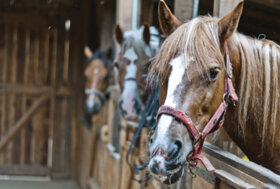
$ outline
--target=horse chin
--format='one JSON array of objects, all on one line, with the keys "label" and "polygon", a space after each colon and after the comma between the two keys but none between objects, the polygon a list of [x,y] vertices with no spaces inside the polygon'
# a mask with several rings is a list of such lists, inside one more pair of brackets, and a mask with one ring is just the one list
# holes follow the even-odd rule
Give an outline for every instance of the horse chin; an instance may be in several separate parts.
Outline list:
[{"label": "horse chin", "polygon": [[176,182],[183,176],[184,172],[184,166],[182,165],[177,168],[169,171],[168,170],[168,174],[164,175],[154,175],[154,178],[160,182],[165,184],[168,185],[174,184]]}]

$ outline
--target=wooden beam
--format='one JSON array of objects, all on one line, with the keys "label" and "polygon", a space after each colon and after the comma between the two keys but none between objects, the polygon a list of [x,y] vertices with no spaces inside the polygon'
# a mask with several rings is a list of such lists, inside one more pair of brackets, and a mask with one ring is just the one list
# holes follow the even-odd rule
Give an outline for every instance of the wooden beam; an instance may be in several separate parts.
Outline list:
[{"label": "wooden beam", "polygon": [[116,19],[116,23],[120,25],[120,27],[124,30],[122,31],[131,30],[132,28],[132,14],[133,4],[133,0],[128,0],[130,1],[124,0],[118,0],[117,3]]},{"label": "wooden beam", "polygon": [[40,165],[0,165],[0,174],[3,175],[15,175],[32,176],[46,176],[50,174],[50,168],[45,167]]},{"label": "wooden beam", "polygon": [[233,8],[241,1],[239,0],[214,0],[214,6],[213,15],[218,17],[222,17],[229,13],[229,12],[233,10]]},{"label": "wooden beam", "polygon": [[174,11],[175,16],[183,23],[191,19],[192,18],[193,8],[193,0],[175,0]]},{"label": "wooden beam", "polygon": [[0,84],[0,94],[9,94],[14,93],[28,95],[38,95],[48,93],[55,93],[56,96],[71,96],[73,92],[72,91],[70,88],[70,87],[65,86],[59,87],[57,88],[45,85],[26,84],[8,84],[2,83],[4,84]]},{"label": "wooden beam", "polygon": [[[269,183],[273,184],[277,186],[280,186],[280,176],[265,168],[253,162],[249,161],[245,161],[230,153],[222,150],[206,142],[203,148],[203,152],[207,155],[208,159],[211,156],[220,161],[224,164],[223,166],[220,167],[219,167],[213,163],[214,166],[218,169],[222,169],[226,171],[229,171],[223,167],[226,164],[227,165],[235,168],[245,173],[251,177],[265,183]],[[211,157],[209,160],[212,162],[212,161]]]},{"label": "wooden beam", "polygon": [[34,102],[34,103],[26,112],[14,125],[14,126],[10,128],[12,128],[5,137],[0,142],[0,151],[2,151],[8,142],[17,134],[20,129],[22,129],[25,124],[31,117],[36,111],[49,97],[49,95],[44,95]]}]

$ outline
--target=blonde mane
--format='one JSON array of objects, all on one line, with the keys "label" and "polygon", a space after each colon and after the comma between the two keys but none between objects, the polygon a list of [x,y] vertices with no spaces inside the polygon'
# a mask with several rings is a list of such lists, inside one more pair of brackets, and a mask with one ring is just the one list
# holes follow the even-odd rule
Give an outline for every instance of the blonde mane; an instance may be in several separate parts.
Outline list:
[{"label": "blonde mane", "polygon": [[[239,96],[238,115],[238,124],[243,136],[246,136],[245,130],[246,124],[248,120],[253,120],[256,125],[262,145],[262,150],[267,145],[275,146],[274,145],[276,126],[276,119],[279,106],[278,102],[279,98],[279,78],[280,48],[276,43],[268,40],[261,40],[255,39],[236,33],[235,33],[232,38],[233,43],[238,49],[240,56],[241,71],[240,76],[240,83],[238,95]],[[266,145],[264,139],[272,139],[267,143]]]},{"label": "blonde mane", "polygon": [[[239,97],[238,108],[235,116],[237,116],[239,133],[245,138],[246,136],[245,129],[249,121],[253,122],[258,129],[259,137],[258,141],[261,141],[263,149],[265,145],[264,138],[270,139],[267,144],[274,145],[277,111],[278,113],[279,91],[278,86],[279,81],[280,47],[271,41],[254,39],[235,32],[228,42],[237,48],[240,56],[240,65],[241,65],[239,81],[240,81],[237,92]],[[150,79],[154,77],[158,78],[158,81],[164,83],[166,82],[170,73],[170,68],[169,63],[172,59],[181,54],[185,56],[192,57],[195,66],[197,66],[197,70],[203,72],[211,63],[215,62],[224,67],[224,59],[220,47],[220,43],[218,33],[218,18],[208,17],[199,17],[182,25],[176,30],[165,40],[151,65],[149,75]]]}]

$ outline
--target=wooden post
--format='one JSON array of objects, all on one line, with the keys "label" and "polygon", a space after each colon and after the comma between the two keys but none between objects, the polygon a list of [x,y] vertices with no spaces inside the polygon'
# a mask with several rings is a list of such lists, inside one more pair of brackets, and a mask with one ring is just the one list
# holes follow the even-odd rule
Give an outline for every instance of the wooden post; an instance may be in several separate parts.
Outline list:
[{"label": "wooden post", "polygon": [[130,1],[124,0],[118,0],[117,3],[116,19],[116,23],[120,25],[120,26],[123,30],[124,31],[132,29],[132,14],[133,4],[133,0],[128,0]]},{"label": "wooden post", "polygon": [[[8,66],[8,49],[9,35],[10,31],[7,24],[6,26],[5,24],[4,35],[4,39],[3,56],[3,60],[2,64],[3,64],[1,76],[2,82],[7,82],[7,76],[8,70],[7,72]],[[1,139],[6,134],[7,114],[6,110],[7,96],[6,94],[3,94],[1,100],[2,101],[1,106],[2,115],[1,124]],[[4,162],[6,158],[6,153],[2,153],[1,155],[2,157],[2,161]]]},{"label": "wooden post", "polygon": [[115,21],[117,20],[114,20],[116,14],[115,13],[116,6],[114,5],[116,4],[115,1],[109,0],[105,1],[104,0],[103,11],[102,22],[101,43],[101,49],[106,50],[107,50],[112,47],[113,47],[113,39],[112,32],[115,25]]},{"label": "wooden post", "polygon": [[222,17],[229,13],[229,12],[233,10],[233,8],[241,1],[239,0],[214,0],[214,6],[213,15],[218,17]]},{"label": "wooden post", "polygon": [[192,18],[193,8],[193,0],[175,0],[174,13],[177,18],[183,23],[191,19]]}]

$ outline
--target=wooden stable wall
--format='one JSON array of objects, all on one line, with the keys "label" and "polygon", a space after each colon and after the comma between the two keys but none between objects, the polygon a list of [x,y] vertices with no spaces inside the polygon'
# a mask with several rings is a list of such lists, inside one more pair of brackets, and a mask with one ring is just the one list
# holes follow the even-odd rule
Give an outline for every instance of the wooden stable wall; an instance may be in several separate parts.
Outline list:
[{"label": "wooden stable wall", "polygon": [[[77,0],[55,0],[51,1],[35,0],[12,1],[4,0],[0,2],[1,13],[0,18],[0,174],[20,175],[50,176],[54,178],[76,178],[78,163],[78,142],[79,124],[83,100],[80,96],[83,92],[83,65],[84,61],[83,50],[88,35],[89,0],[81,2]],[[65,26],[67,20],[67,26],[71,25],[69,31]]]},{"label": "wooden stable wall", "polygon": [[1,164],[0,169],[1,174],[47,175],[54,174],[61,176],[70,172],[70,132],[71,126],[68,118],[71,114],[71,90],[67,85],[69,82],[69,40],[66,33],[64,24],[65,20],[60,20],[55,15],[51,17],[46,17],[39,15],[22,15],[11,13],[5,13],[1,15],[1,43],[0,47],[1,77],[0,83],[1,105],[1,123],[0,160]]}]

